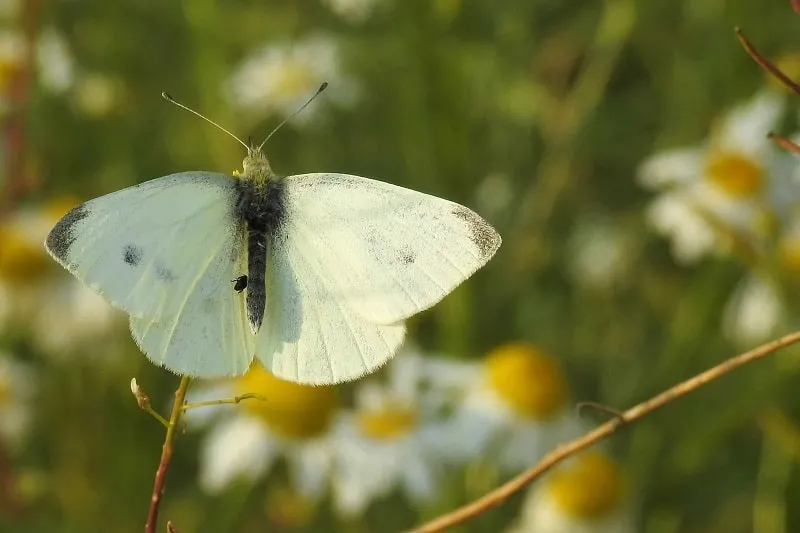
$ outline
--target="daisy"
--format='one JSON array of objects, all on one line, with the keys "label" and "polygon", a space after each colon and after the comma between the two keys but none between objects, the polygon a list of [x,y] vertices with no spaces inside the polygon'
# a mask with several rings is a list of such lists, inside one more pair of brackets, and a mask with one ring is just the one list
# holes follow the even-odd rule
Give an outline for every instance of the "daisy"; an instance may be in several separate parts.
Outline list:
[{"label": "daisy", "polygon": [[53,93],[63,93],[72,86],[74,78],[74,60],[68,44],[61,34],[52,28],[42,31],[37,43],[36,54],[39,82],[44,88]]},{"label": "daisy", "polygon": [[361,514],[371,502],[398,489],[413,502],[418,504],[432,499],[436,493],[441,479],[442,455],[448,441],[438,415],[440,404],[433,395],[426,394],[421,388],[424,375],[421,356],[407,351],[394,359],[390,365],[386,383],[379,383],[373,379],[362,384],[355,393],[355,410],[344,414],[337,428],[336,448],[337,452],[336,474],[333,479],[333,497],[336,508],[342,515],[351,516]]},{"label": "daisy", "polygon": [[774,281],[759,274],[750,274],[738,284],[726,306],[723,316],[723,331],[728,339],[737,345],[743,347],[750,347],[766,341],[773,337],[777,332],[785,317],[785,312],[780,291]]},{"label": "daisy", "polygon": [[[288,118],[325,80],[335,87],[325,99],[343,105],[353,104],[358,87],[354,80],[345,74],[342,69],[340,51],[336,41],[318,34],[299,41],[286,41],[266,44],[249,55],[238,65],[226,83],[225,92],[230,104],[234,107],[247,112],[249,116],[258,115],[263,116],[274,112]],[[295,123],[308,122],[322,107],[322,101],[296,116]]]},{"label": "daisy", "polygon": [[284,457],[288,463],[291,480],[299,492],[310,499],[318,499],[326,489],[334,451],[330,430],[340,408],[335,389],[328,387],[316,387],[301,385],[277,378],[258,365],[254,365],[245,375],[232,381],[225,396],[253,393],[262,395],[266,400],[249,399],[234,406],[221,406],[219,415],[213,423],[201,446],[200,469],[200,486],[209,493],[218,493],[237,479],[255,480],[266,474],[279,458]]},{"label": "daisy", "polygon": [[518,523],[510,529],[509,533],[547,532],[552,533],[634,533],[635,528],[624,477],[619,467],[609,458],[596,451],[587,451],[566,462],[533,486],[526,496]]},{"label": "daisy", "polygon": [[16,447],[22,443],[30,423],[32,402],[35,389],[34,374],[28,366],[7,353],[0,353],[0,438],[6,444]]},{"label": "daisy", "polygon": [[457,461],[470,461],[491,452],[501,470],[514,473],[530,466],[559,444],[582,434],[585,429],[570,402],[570,393],[566,378],[557,361],[533,345],[525,343],[511,343],[496,348],[481,363],[457,363],[441,360],[432,361],[428,366],[431,380],[456,393],[458,399],[448,425],[451,432],[450,458]]},{"label": "daisy", "polygon": [[786,156],[778,151],[767,135],[777,124],[784,111],[784,95],[774,91],[765,90],[758,93],[748,102],[736,108],[724,117],[708,141],[699,146],[671,150],[651,157],[642,163],[639,173],[640,183],[647,188],[661,193],[649,207],[647,217],[656,230],[670,237],[675,258],[682,263],[695,262],[712,251],[725,250],[736,244],[755,247],[774,230],[774,221],[797,196],[797,189],[790,181],[791,166]]},{"label": "daisy", "polygon": [[624,280],[632,264],[632,242],[621,226],[608,216],[594,215],[579,220],[569,242],[567,266],[572,278],[576,284],[585,288],[600,289],[609,288]]},{"label": "daisy", "polygon": [[353,24],[357,24],[365,22],[374,13],[376,9],[383,0],[323,0],[324,4],[335,14],[347,22]]},{"label": "daisy", "polygon": [[58,270],[43,245],[46,236],[58,219],[78,202],[73,198],[61,197],[37,207],[25,207],[10,215],[0,226],[0,323],[8,329],[29,330],[35,343],[46,352],[62,354],[83,347],[114,331],[116,326],[124,323],[122,313],[114,309],[95,292]]}]

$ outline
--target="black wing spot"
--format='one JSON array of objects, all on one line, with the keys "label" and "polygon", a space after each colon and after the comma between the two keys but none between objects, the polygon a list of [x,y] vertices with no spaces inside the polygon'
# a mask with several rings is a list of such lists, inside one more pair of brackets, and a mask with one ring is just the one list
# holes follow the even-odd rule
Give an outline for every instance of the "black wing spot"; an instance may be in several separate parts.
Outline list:
[{"label": "black wing spot", "polygon": [[142,249],[134,244],[131,243],[126,245],[123,249],[123,259],[125,263],[131,266],[137,266],[141,261],[143,253]]},{"label": "black wing spot", "polygon": [[85,204],[81,204],[69,211],[65,216],[60,219],[47,236],[46,243],[46,247],[54,256],[62,261],[67,261],[67,257],[70,249],[76,237],[73,233],[75,225],[89,215],[89,211],[86,209]]},{"label": "black wing spot", "polygon": [[398,257],[400,262],[404,264],[409,265],[414,263],[416,259],[416,255],[412,249],[408,248],[404,248],[399,251]]},{"label": "black wing spot", "polygon": [[248,275],[242,275],[231,281],[234,285],[234,290],[239,293],[240,293],[247,288],[248,279]]},{"label": "black wing spot", "polygon": [[465,222],[471,233],[471,238],[483,257],[488,257],[494,254],[500,244],[500,240],[499,236],[492,226],[471,210],[462,206],[457,206],[451,213]]}]

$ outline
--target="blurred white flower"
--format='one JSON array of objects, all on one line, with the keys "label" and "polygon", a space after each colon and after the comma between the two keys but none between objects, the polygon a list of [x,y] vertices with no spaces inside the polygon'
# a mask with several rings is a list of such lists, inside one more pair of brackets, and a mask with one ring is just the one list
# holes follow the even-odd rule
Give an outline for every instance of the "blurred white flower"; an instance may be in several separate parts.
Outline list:
[{"label": "blurred white flower", "polygon": [[[96,340],[113,329],[114,323],[120,323],[124,315],[113,308],[95,292],[83,285],[61,269],[47,254],[43,244],[51,228],[78,201],[68,197],[59,197],[39,206],[24,207],[9,215],[0,225],[0,284],[0,325],[6,328],[29,329],[33,334],[33,341],[45,350],[54,354],[70,353],[75,348]],[[103,358],[109,354],[104,350]]]},{"label": "blurred white flower", "polygon": [[527,494],[517,523],[509,529],[507,533],[632,533],[636,531],[625,479],[619,467],[609,458],[595,451],[587,451],[564,463],[532,487]]},{"label": "blurred white flower", "polygon": [[534,346],[526,343],[511,343],[496,348],[481,363],[463,363],[441,360],[431,360],[427,366],[430,379],[441,387],[453,391],[460,397],[447,424],[451,440],[449,458],[458,461],[470,461],[489,453],[496,459],[498,467],[505,472],[517,472],[533,464],[559,444],[582,434],[585,428],[571,404],[568,383],[557,361]]},{"label": "blurred white flower", "polygon": [[262,394],[267,400],[246,400],[234,406],[202,407],[198,409],[223,409],[231,412],[217,418],[202,443],[200,461],[200,486],[209,493],[218,493],[236,479],[255,480],[265,474],[280,457],[284,457],[289,465],[292,483],[301,494],[312,499],[320,498],[328,485],[333,459],[334,446],[330,431],[340,407],[334,388],[306,386],[278,379],[256,364],[244,376],[233,381],[229,396],[250,393]]},{"label": "blurred white flower", "polygon": [[362,513],[372,501],[385,496],[397,488],[416,504],[435,497],[441,481],[442,458],[448,444],[447,429],[436,416],[440,403],[431,395],[425,394],[421,388],[424,375],[421,357],[407,351],[398,355],[389,366],[386,383],[380,384],[372,379],[364,383],[357,390],[355,411],[344,414],[337,428],[336,448],[337,454],[336,474],[333,479],[333,497],[336,508],[343,515],[354,515]]},{"label": "blurred white flower", "polygon": [[755,247],[774,230],[775,223],[789,204],[798,198],[798,188],[790,179],[792,165],[767,136],[783,115],[785,95],[764,89],[746,103],[732,110],[712,133],[709,141],[698,147],[676,149],[655,155],[644,161],[639,172],[640,183],[646,188],[661,192],[648,209],[648,218],[656,230],[670,237],[675,258],[682,263],[693,263],[712,251],[727,251],[734,236]]},{"label": "blurred white flower", "polygon": [[739,283],[726,306],[723,317],[723,329],[727,338],[741,347],[750,347],[761,343],[771,338],[777,331],[784,317],[784,309],[780,296],[779,290],[773,282],[756,274],[751,274]]},{"label": "blurred white flower", "polygon": [[94,344],[108,333],[116,330],[115,326],[122,324],[126,314],[114,308],[96,292],[64,273],[56,279],[41,285],[38,292],[40,300],[39,305],[31,324],[34,340],[38,346],[49,353],[56,355],[69,354],[80,348],[92,348],[89,352],[95,352],[100,359],[107,359],[114,350],[108,350],[108,345],[103,343],[102,348]]},{"label": "blurred white flower", "polygon": [[568,268],[574,283],[587,288],[609,288],[625,278],[629,271],[632,259],[632,244],[628,235],[621,226],[609,217],[596,216],[586,217],[579,220],[568,244]]},{"label": "blurred white flower", "polygon": [[0,356],[0,436],[6,444],[16,447],[22,443],[30,423],[31,413],[31,405],[35,391],[35,384],[34,373],[26,364],[13,358],[11,354],[2,352]]},{"label": "blurred white flower", "polygon": [[374,12],[378,6],[384,0],[322,0],[332,12],[344,20],[350,23],[355,24],[361,23],[367,20]]},{"label": "blurred white flower", "polygon": [[357,82],[343,72],[338,42],[321,34],[300,40],[269,43],[256,50],[239,64],[226,83],[225,92],[230,104],[256,117],[274,112],[287,117],[297,110],[324,81],[331,85],[325,96],[307,108],[294,119],[297,124],[307,123],[320,112],[326,102],[333,102],[342,105],[352,105],[357,99],[359,88]]},{"label": "blurred white flower", "polygon": [[90,117],[101,117],[110,113],[119,103],[121,88],[120,84],[114,79],[107,75],[99,73],[89,73],[79,77],[76,82],[73,93],[73,97],[76,108],[82,113]]},{"label": "blurred white flower", "polygon": [[62,93],[71,87],[74,79],[74,61],[67,42],[55,29],[49,28],[42,32],[38,39],[36,53],[39,81],[44,88],[54,93]]}]

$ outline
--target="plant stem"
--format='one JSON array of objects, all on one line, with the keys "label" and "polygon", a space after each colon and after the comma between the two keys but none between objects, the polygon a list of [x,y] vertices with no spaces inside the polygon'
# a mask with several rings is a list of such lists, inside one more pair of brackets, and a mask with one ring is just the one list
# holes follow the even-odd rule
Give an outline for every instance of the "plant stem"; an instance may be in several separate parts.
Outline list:
[{"label": "plant stem", "polygon": [[183,376],[178,388],[175,393],[175,400],[173,404],[168,424],[159,465],[156,474],[152,493],[147,522],[145,526],[145,533],[156,533],[157,529],[158,515],[161,499],[163,495],[167,471],[171,460],[176,434],[176,429],[183,411],[183,407],[188,389],[191,382],[191,378],[187,376]]}]

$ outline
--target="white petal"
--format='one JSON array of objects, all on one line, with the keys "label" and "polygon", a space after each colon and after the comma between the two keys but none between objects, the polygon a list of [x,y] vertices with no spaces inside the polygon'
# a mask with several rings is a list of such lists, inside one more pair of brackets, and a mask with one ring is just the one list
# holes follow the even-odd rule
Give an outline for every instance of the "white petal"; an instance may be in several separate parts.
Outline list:
[{"label": "white petal", "polygon": [[425,451],[413,446],[403,454],[405,458],[404,462],[404,467],[401,471],[403,486],[407,495],[413,500],[417,502],[421,502],[432,499],[436,491],[437,481],[437,471],[435,473],[433,463],[425,460]]},{"label": "white petal", "polygon": [[759,92],[749,101],[731,111],[724,120],[717,142],[724,148],[753,156],[758,160],[763,157],[765,150],[773,149],[773,142],[767,138],[767,134],[774,129],[785,108],[785,95],[779,92],[767,89]]},{"label": "white petal", "polygon": [[641,164],[638,174],[638,181],[644,187],[650,189],[661,189],[667,186],[689,183],[698,180],[702,174],[704,150],[697,148],[682,148],[659,153],[647,159]]},{"label": "white petal", "polygon": [[672,252],[678,262],[684,264],[694,263],[713,250],[717,240],[715,233],[708,223],[693,210],[687,200],[677,193],[664,193],[648,207],[647,217],[656,230],[669,236],[672,241]]},{"label": "white petal", "polygon": [[200,484],[203,489],[211,493],[220,491],[236,478],[241,476],[252,480],[257,479],[271,464],[275,456],[275,447],[265,426],[255,419],[239,415],[219,424],[211,430],[202,444],[200,454]]},{"label": "white petal", "polygon": [[331,469],[332,458],[330,441],[320,439],[315,441],[304,443],[295,443],[293,450],[290,443],[288,458],[292,469],[293,479],[298,489],[304,496],[314,499],[320,498],[325,490]]},{"label": "white petal", "polygon": [[755,275],[751,275],[738,285],[725,310],[723,323],[726,336],[743,347],[755,345],[767,340],[774,334],[783,317],[784,311],[776,289],[770,282]]}]

